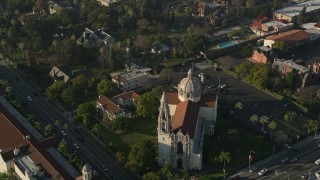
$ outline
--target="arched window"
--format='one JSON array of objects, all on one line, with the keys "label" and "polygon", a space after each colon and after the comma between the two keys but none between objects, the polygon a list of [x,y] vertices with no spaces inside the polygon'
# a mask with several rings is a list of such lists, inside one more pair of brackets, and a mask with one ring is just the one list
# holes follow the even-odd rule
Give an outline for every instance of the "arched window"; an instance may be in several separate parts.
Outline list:
[{"label": "arched window", "polygon": [[178,142],[177,147],[177,154],[183,154],[183,146],[182,142]]}]

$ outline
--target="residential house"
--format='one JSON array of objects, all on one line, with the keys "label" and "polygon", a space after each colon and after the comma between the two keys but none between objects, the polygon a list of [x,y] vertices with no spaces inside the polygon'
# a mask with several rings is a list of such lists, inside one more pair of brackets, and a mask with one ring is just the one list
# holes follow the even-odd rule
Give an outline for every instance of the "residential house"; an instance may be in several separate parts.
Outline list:
[{"label": "residential house", "polygon": [[274,19],[275,19],[287,22],[297,23],[297,18],[299,14],[304,7],[306,7],[306,15],[310,17],[314,16],[318,14],[320,10],[320,0],[313,0],[311,1],[307,1],[297,4],[292,5],[281,9],[276,10],[274,13]]},{"label": "residential house", "polygon": [[110,99],[104,96],[100,96],[97,101],[97,108],[99,109],[102,119],[106,118],[106,117],[111,120],[113,120],[117,118],[118,117],[126,117],[131,118],[135,116],[136,116],[134,101],[140,96],[138,94],[132,91],[128,92],[126,92],[122,94],[115,96]]},{"label": "residential house", "polygon": [[157,134],[158,138],[158,163],[160,166],[169,165],[174,168],[201,170],[202,168],[204,135],[214,135],[214,131],[217,115],[217,109],[218,97],[214,95],[205,94],[204,87],[204,77],[203,73],[200,79],[193,76],[193,72],[191,68],[188,73],[187,77],[183,78],[178,85],[178,91],[172,91],[164,92],[160,101],[160,105],[159,109]]},{"label": "residential house", "polygon": [[264,39],[264,46],[269,46],[267,47],[273,48],[273,44],[277,42],[282,42],[284,43],[286,48],[288,48],[299,45],[303,43],[304,43],[310,39],[310,34],[303,30],[298,30],[294,29],[296,30],[291,30],[286,32],[280,33],[277,35],[270,36]]},{"label": "residential house", "polygon": [[313,41],[318,39],[319,37],[320,39],[320,23],[304,23],[306,24],[302,24],[300,27],[304,29],[308,34],[309,32],[310,38],[310,40]]},{"label": "residential house", "polygon": [[156,42],[155,42],[152,44],[151,53],[158,54],[164,53],[170,50],[170,48],[164,44],[158,41]]},{"label": "residential house", "polygon": [[292,23],[287,23],[287,24],[277,21],[272,21],[264,22],[263,20],[261,21],[255,21],[251,26],[251,30],[255,33],[260,36],[263,36],[272,33],[276,32],[280,32],[287,31],[293,29],[294,24]]},{"label": "residential house", "polygon": [[221,8],[221,5],[219,3],[213,2],[204,2],[198,1],[197,4],[197,10],[199,14],[200,17],[205,17],[211,13],[212,13],[216,10]]},{"label": "residential house", "polygon": [[148,76],[149,76],[148,72],[149,72],[153,69],[147,68],[143,68],[138,66],[132,69],[128,69],[127,72],[121,73],[112,77],[112,82],[116,83],[118,86],[119,87],[125,91],[129,91],[141,88],[146,84],[149,78]]},{"label": "residential house", "polygon": [[53,67],[49,73],[49,75],[54,81],[58,80],[62,80],[66,83],[71,83],[71,80],[75,77],[81,74],[86,75],[87,77],[91,76],[91,72],[87,69],[85,68],[81,70],[75,71],[73,71],[69,68],[58,68],[57,66],[53,66]]},{"label": "residential house", "polygon": [[257,48],[253,51],[251,58],[254,62],[262,63],[265,64],[272,63],[274,56],[274,52],[273,54],[272,48],[270,48],[265,46],[261,46]]},{"label": "residential house", "polygon": [[297,87],[305,87],[307,86],[315,83],[319,83],[319,68],[320,64],[318,63],[313,63],[313,64],[306,67],[302,65],[298,64],[294,61],[292,60],[278,59],[274,59],[274,61],[272,65],[272,68],[279,73],[281,77],[286,77],[289,73],[293,74],[295,78],[295,82]]},{"label": "residential house", "polygon": [[103,6],[109,7],[110,5],[111,4],[117,2],[116,0],[98,0],[99,3]]},{"label": "residential house", "polygon": [[80,175],[75,168],[68,162],[64,158],[56,149],[59,142],[55,137],[45,138],[18,112],[16,110],[4,97],[0,97],[0,150],[0,173],[12,173],[18,179],[28,180],[41,179],[77,179]]},{"label": "residential house", "polygon": [[75,10],[71,5],[71,3],[69,1],[65,0],[61,1],[48,1],[48,5],[50,14],[54,14],[62,11],[63,10]]},{"label": "residential house", "polygon": [[95,31],[93,31],[87,28],[86,27],[81,37],[77,39],[77,44],[82,46],[86,48],[99,48],[105,45],[109,46],[114,44],[116,40],[112,36],[105,32],[106,29],[99,29]]}]

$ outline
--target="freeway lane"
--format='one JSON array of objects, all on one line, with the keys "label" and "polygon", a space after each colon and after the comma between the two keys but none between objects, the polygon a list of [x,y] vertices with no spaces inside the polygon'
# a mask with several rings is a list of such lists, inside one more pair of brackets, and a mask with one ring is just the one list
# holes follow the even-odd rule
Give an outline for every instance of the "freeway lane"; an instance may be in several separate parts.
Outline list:
[{"label": "freeway lane", "polygon": [[[265,179],[280,180],[289,179],[293,180],[298,179],[302,179],[301,176],[303,174],[310,174],[313,176],[309,179],[316,179],[314,176],[315,172],[320,171],[320,165],[315,165],[315,160],[320,159],[320,149],[319,145],[320,143],[319,139],[314,139],[311,136],[306,139],[294,145],[291,147],[297,150],[294,154],[291,150],[284,150],[278,153],[263,160],[257,162],[251,165],[252,167],[254,166],[258,168],[258,170],[252,173],[248,172],[248,168],[245,168],[235,174],[239,175],[242,179]],[[297,156],[298,160],[296,162],[292,162],[286,161],[288,162],[281,163],[281,158],[287,157],[290,159]],[[263,176],[259,176],[257,172],[264,168],[268,169],[268,173]]]},{"label": "freeway lane", "polygon": [[[103,165],[107,166],[114,175],[120,179],[132,179],[132,177],[126,172],[108,155],[103,151],[103,147],[88,138],[84,138],[84,142],[81,142],[77,139],[82,130],[75,132],[73,130],[78,128],[72,123],[69,123],[68,118],[69,113],[63,109],[59,109],[50,102],[48,100],[41,92],[33,87],[29,84],[18,74],[12,69],[4,65],[0,63],[0,77],[9,80],[13,87],[13,94],[19,99],[28,103],[26,107],[27,111],[32,113],[40,120],[46,124],[50,123],[51,125],[57,119],[61,120],[61,122],[69,124],[70,128],[68,132],[68,136],[71,141],[76,143],[80,145],[81,154],[85,155],[86,159],[90,160],[92,165],[102,174],[108,178],[108,173],[104,172],[101,167]],[[33,100],[32,102],[28,102],[27,96],[31,96]],[[39,97],[34,97],[33,94],[35,93],[39,94]]]}]

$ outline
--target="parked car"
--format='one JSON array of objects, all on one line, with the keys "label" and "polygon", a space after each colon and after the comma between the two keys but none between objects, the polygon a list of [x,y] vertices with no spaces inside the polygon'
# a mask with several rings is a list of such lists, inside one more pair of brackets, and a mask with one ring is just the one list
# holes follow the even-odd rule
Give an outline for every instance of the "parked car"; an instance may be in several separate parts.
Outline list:
[{"label": "parked car", "polygon": [[268,170],[267,169],[263,169],[259,171],[258,175],[261,176],[266,174]]},{"label": "parked car", "polygon": [[283,144],[284,147],[288,149],[291,149],[291,146],[287,144]]},{"label": "parked car", "polygon": [[257,167],[254,167],[254,166],[250,168],[249,171],[249,172],[253,172],[257,170]]},{"label": "parked car", "polygon": [[287,162],[289,159],[288,157],[285,157],[281,159],[281,163]]},{"label": "parked car", "polygon": [[67,135],[65,131],[63,130],[61,130],[61,134],[64,136],[66,136]]},{"label": "parked car", "polygon": [[307,173],[305,173],[301,175],[301,178],[309,178],[309,174]]},{"label": "parked car", "polygon": [[315,164],[319,165],[320,163],[320,159],[317,159],[315,162]]},{"label": "parked car", "polygon": [[73,146],[77,149],[79,149],[79,145],[77,143],[73,143]]},{"label": "parked car", "polygon": [[31,96],[27,96],[28,101],[31,102],[33,99],[32,100]]},{"label": "parked car", "polygon": [[296,162],[298,160],[297,157],[293,157],[295,158],[291,158],[290,161],[292,163]]}]

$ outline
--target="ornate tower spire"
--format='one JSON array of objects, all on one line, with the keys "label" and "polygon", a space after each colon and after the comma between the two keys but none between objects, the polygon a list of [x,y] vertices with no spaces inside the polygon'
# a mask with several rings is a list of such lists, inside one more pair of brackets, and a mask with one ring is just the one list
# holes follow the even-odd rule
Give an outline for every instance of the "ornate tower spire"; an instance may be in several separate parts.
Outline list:
[{"label": "ornate tower spire", "polygon": [[167,101],[166,93],[164,91],[163,93],[160,102],[159,112],[158,121],[158,131],[168,133],[170,133],[171,129],[171,119],[170,115],[169,108]]}]

